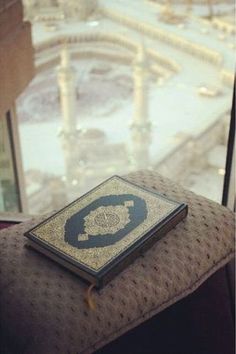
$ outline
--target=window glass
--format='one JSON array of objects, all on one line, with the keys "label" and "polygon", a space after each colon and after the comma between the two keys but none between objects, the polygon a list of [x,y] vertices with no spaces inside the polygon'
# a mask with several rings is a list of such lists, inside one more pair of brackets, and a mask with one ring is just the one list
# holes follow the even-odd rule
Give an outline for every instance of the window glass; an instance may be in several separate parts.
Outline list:
[{"label": "window glass", "polygon": [[24,1],[25,17],[32,22],[32,35],[35,52],[36,75],[33,81],[17,100],[17,113],[19,125],[29,212],[39,213],[58,208],[78,197],[103,180],[114,174],[122,175],[140,169],[154,170],[172,179],[195,192],[217,201],[221,201],[225,162],[227,138],[232,97],[235,46],[234,42],[235,28],[233,16],[234,3],[229,1],[168,1],[164,2],[137,0],[101,1],[89,0],[69,1],[67,0]]}]

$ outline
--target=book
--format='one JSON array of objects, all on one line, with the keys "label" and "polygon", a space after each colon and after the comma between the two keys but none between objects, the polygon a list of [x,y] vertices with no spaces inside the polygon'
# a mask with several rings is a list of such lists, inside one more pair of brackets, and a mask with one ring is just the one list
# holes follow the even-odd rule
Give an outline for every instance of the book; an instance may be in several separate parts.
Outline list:
[{"label": "book", "polygon": [[107,284],[111,279],[163,236],[187,215],[188,209],[186,204],[174,201],[154,191],[136,185],[118,176],[113,176],[96,187],[25,233],[28,240],[27,244],[65,267],[96,287],[100,288]]}]

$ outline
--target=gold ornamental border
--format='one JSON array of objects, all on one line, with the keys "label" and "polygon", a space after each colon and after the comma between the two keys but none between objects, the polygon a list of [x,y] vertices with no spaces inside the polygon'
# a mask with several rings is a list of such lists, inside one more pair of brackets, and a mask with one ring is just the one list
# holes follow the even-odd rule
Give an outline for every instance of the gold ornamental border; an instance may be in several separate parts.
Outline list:
[{"label": "gold ornamental border", "polygon": [[[178,204],[173,201],[167,200],[163,197],[138,187],[116,176],[114,176],[85,195],[64,209],[48,219],[42,224],[32,230],[31,233],[49,246],[54,248],[60,253],[62,253],[93,271],[98,272],[114,259],[130,247],[134,243],[141,238],[159,222],[171,213],[175,209]],[[115,195],[120,195],[122,194],[132,194],[145,200],[148,213],[146,220],[129,233],[119,241],[112,245],[88,249],[79,249],[72,246],[64,241],[64,227],[66,222],[71,216],[80,211],[97,199],[104,196]]]}]

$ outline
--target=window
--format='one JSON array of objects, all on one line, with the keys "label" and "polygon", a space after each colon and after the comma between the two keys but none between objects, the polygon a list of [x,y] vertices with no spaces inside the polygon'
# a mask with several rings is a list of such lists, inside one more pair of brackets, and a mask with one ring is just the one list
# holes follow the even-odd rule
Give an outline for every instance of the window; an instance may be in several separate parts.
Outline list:
[{"label": "window", "polygon": [[159,4],[155,0],[119,1],[47,1],[24,1],[25,18],[31,21],[35,60],[36,74],[32,82],[17,100],[16,109],[19,126],[27,204],[29,213],[40,213],[59,208],[82,194],[106,178],[114,174],[122,175],[142,168],[154,170],[182,184],[187,188],[214,200],[221,202],[234,73],[235,27],[233,20],[234,2],[204,3],[196,1],[185,3],[178,1]]}]

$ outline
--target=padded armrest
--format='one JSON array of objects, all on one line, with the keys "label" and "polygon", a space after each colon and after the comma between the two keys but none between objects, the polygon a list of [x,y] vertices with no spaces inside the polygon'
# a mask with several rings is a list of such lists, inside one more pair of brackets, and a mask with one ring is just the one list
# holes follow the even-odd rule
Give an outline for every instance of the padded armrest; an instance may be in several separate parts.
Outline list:
[{"label": "padded armrest", "polygon": [[234,254],[234,214],[224,207],[186,190],[169,180],[149,171],[129,174],[128,179],[133,182],[156,190],[173,199],[185,202],[189,205],[189,216],[172,229],[169,233],[101,290],[94,292],[93,296],[97,306],[95,311],[88,310],[84,297],[87,286],[76,276],[44,256],[24,247],[25,241],[24,232],[40,221],[38,217],[0,232],[0,278],[1,290],[0,303],[2,322],[2,332],[6,338],[14,339],[19,349],[31,354],[78,353],[90,353],[108,343],[197,289],[207,278],[231,259]]}]

